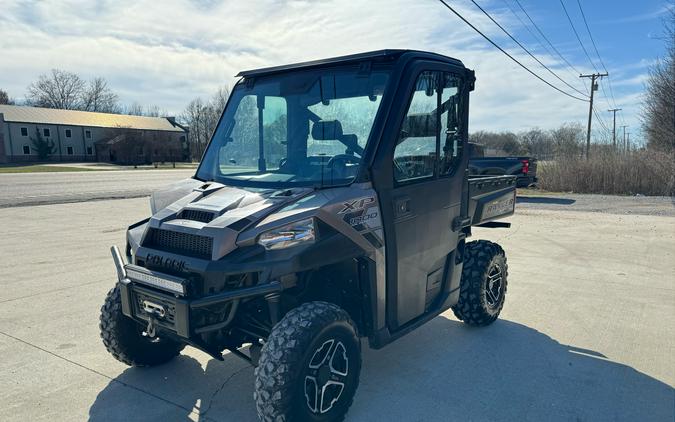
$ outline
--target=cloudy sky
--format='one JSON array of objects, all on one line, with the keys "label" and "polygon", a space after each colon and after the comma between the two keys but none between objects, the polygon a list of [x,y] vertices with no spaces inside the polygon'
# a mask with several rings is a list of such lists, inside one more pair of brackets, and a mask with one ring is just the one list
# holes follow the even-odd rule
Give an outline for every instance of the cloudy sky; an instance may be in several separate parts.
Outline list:
[{"label": "cloudy sky", "polygon": [[[212,0],[165,0],[39,1],[4,0],[0,20],[0,86],[20,101],[29,83],[52,68],[66,69],[87,78],[103,75],[124,103],[153,104],[178,115],[193,97],[208,97],[221,85],[233,85],[238,70],[302,61],[384,48],[404,48],[428,50],[456,57],[477,72],[477,88],[471,100],[471,130],[522,130],[534,127],[551,128],[568,121],[586,122],[588,104],[562,95],[531,76],[474,32],[436,0],[325,0],[321,1],[277,0],[224,1]],[[611,129],[610,105],[623,108],[616,125],[627,123],[635,136],[639,126],[639,101],[648,67],[663,51],[662,42],[657,39],[668,0],[616,1],[580,0],[602,61],[610,73],[611,88],[605,79],[597,101],[597,113]],[[585,54],[565,16],[560,1],[519,0],[521,5],[574,70],[567,66],[533,28],[515,0],[475,0],[560,77],[580,91],[587,92],[589,81],[579,79],[576,72],[591,73],[595,68],[602,69],[581,16],[577,0],[563,0],[574,25],[593,62]],[[447,0],[459,12],[535,72],[569,93],[578,94],[551,75],[504,35],[470,0]],[[596,137],[608,137],[599,123]]]}]

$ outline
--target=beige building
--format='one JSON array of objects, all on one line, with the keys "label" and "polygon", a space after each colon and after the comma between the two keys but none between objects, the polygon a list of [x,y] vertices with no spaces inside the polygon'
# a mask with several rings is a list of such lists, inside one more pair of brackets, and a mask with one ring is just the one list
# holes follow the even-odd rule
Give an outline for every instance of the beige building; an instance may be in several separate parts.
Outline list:
[{"label": "beige building", "polygon": [[[38,155],[34,142],[39,136],[53,145],[52,152],[45,160],[54,161],[107,161],[131,164],[158,161],[181,161],[187,159],[188,155],[187,131],[172,118],[147,117],[102,113],[6,105],[0,105],[0,163],[42,161]],[[120,137],[124,137],[124,142],[119,142]]]}]

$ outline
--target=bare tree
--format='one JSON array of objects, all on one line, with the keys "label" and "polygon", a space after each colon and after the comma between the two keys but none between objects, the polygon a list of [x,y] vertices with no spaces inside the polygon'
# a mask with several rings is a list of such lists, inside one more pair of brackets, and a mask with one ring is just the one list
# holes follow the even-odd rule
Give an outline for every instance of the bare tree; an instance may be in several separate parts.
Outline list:
[{"label": "bare tree", "polygon": [[160,117],[167,116],[168,112],[157,105],[148,105],[150,106],[146,106],[144,111],[142,115],[150,117]]},{"label": "bare tree", "polygon": [[229,87],[221,86],[207,103],[198,97],[192,100],[187,106],[180,117],[180,121],[189,127],[189,136],[191,159],[196,160],[200,159],[216,127],[230,95]]},{"label": "bare tree", "polygon": [[96,77],[90,81],[83,91],[81,95],[82,102],[81,107],[82,110],[95,112],[118,113],[120,109],[118,102],[119,98],[108,86],[107,81],[101,77]]},{"label": "bare tree", "polygon": [[229,98],[230,94],[229,87],[225,86],[220,86],[216,92],[213,96],[211,102],[211,106],[213,107],[214,111],[219,117],[222,113]]},{"label": "bare tree", "polygon": [[521,152],[521,147],[518,141],[518,137],[513,132],[499,132],[479,131],[470,135],[470,140],[484,146],[488,149],[488,154],[493,155],[519,155]]},{"label": "bare tree", "polygon": [[14,99],[10,98],[8,94],[5,90],[0,89],[0,104],[12,105],[15,103]]},{"label": "bare tree", "polygon": [[667,15],[664,19],[665,30],[663,39],[666,45],[666,55],[655,64],[650,70],[643,102],[642,117],[643,125],[647,135],[648,147],[656,149],[671,151],[675,150],[675,0],[672,0]]},{"label": "bare tree", "polygon": [[539,128],[534,128],[527,131],[519,133],[519,141],[521,145],[521,149],[529,155],[534,156],[540,159],[548,159],[552,158],[554,153],[553,142],[550,133]]},{"label": "bare tree", "polygon": [[130,115],[143,116],[144,114],[144,110],[143,106],[139,103],[134,101],[131,105],[127,106],[126,107],[126,111],[125,109],[124,114]]},{"label": "bare tree", "polygon": [[580,123],[576,122],[574,123],[566,123],[555,129],[550,132],[556,157],[557,158],[567,158],[580,157],[583,150],[584,127]]},{"label": "bare tree", "polygon": [[190,145],[191,159],[197,160],[201,158],[207,140],[205,136],[205,125],[207,118],[207,108],[200,97],[190,101],[180,117],[181,121],[187,125],[189,129],[189,141]]},{"label": "bare tree", "polygon": [[153,117],[163,117],[168,115],[168,112],[164,109],[157,105],[153,105],[145,106],[137,102],[133,102],[132,104],[124,107],[122,111],[123,114],[140,116]]},{"label": "bare tree", "polygon": [[29,104],[40,107],[64,109],[80,109],[82,94],[85,87],[85,83],[77,74],[53,68],[49,74],[43,74],[39,76],[38,80],[30,84],[28,88],[27,97]]}]

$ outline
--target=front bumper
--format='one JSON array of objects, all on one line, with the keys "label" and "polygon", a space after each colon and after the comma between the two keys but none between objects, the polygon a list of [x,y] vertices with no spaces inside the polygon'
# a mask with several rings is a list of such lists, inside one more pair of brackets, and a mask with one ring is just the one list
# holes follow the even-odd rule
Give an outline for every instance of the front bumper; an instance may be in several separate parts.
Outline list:
[{"label": "front bumper", "polygon": [[[240,300],[258,296],[263,296],[281,292],[282,287],[281,283],[274,281],[249,287],[235,289],[195,299],[185,297],[187,280],[170,275],[154,271],[132,264],[125,264],[117,247],[113,246],[111,250],[117,271],[121,298],[122,313],[130,318],[152,324],[161,329],[167,330],[185,339],[190,339],[196,334],[200,334],[224,328],[232,321]],[[217,320],[204,323],[204,318],[194,318],[195,314],[204,310],[214,312],[222,317]]]}]

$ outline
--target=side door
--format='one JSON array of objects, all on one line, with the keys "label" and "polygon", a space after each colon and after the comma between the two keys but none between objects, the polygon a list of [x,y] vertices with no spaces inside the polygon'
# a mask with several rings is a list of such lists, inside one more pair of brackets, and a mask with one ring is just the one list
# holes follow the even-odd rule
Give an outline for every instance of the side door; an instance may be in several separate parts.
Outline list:
[{"label": "side door", "polygon": [[417,73],[413,84],[407,93],[407,109],[388,145],[391,150],[392,182],[390,189],[385,189],[381,198],[391,204],[390,218],[385,220],[387,226],[387,318],[390,329],[395,330],[418,317],[439,307],[444,293],[449,291],[446,282],[450,268],[447,261],[458,242],[458,233],[452,230],[452,222],[460,213],[462,187],[464,178],[466,137],[463,86],[463,77],[450,71],[436,70],[422,70]]}]

